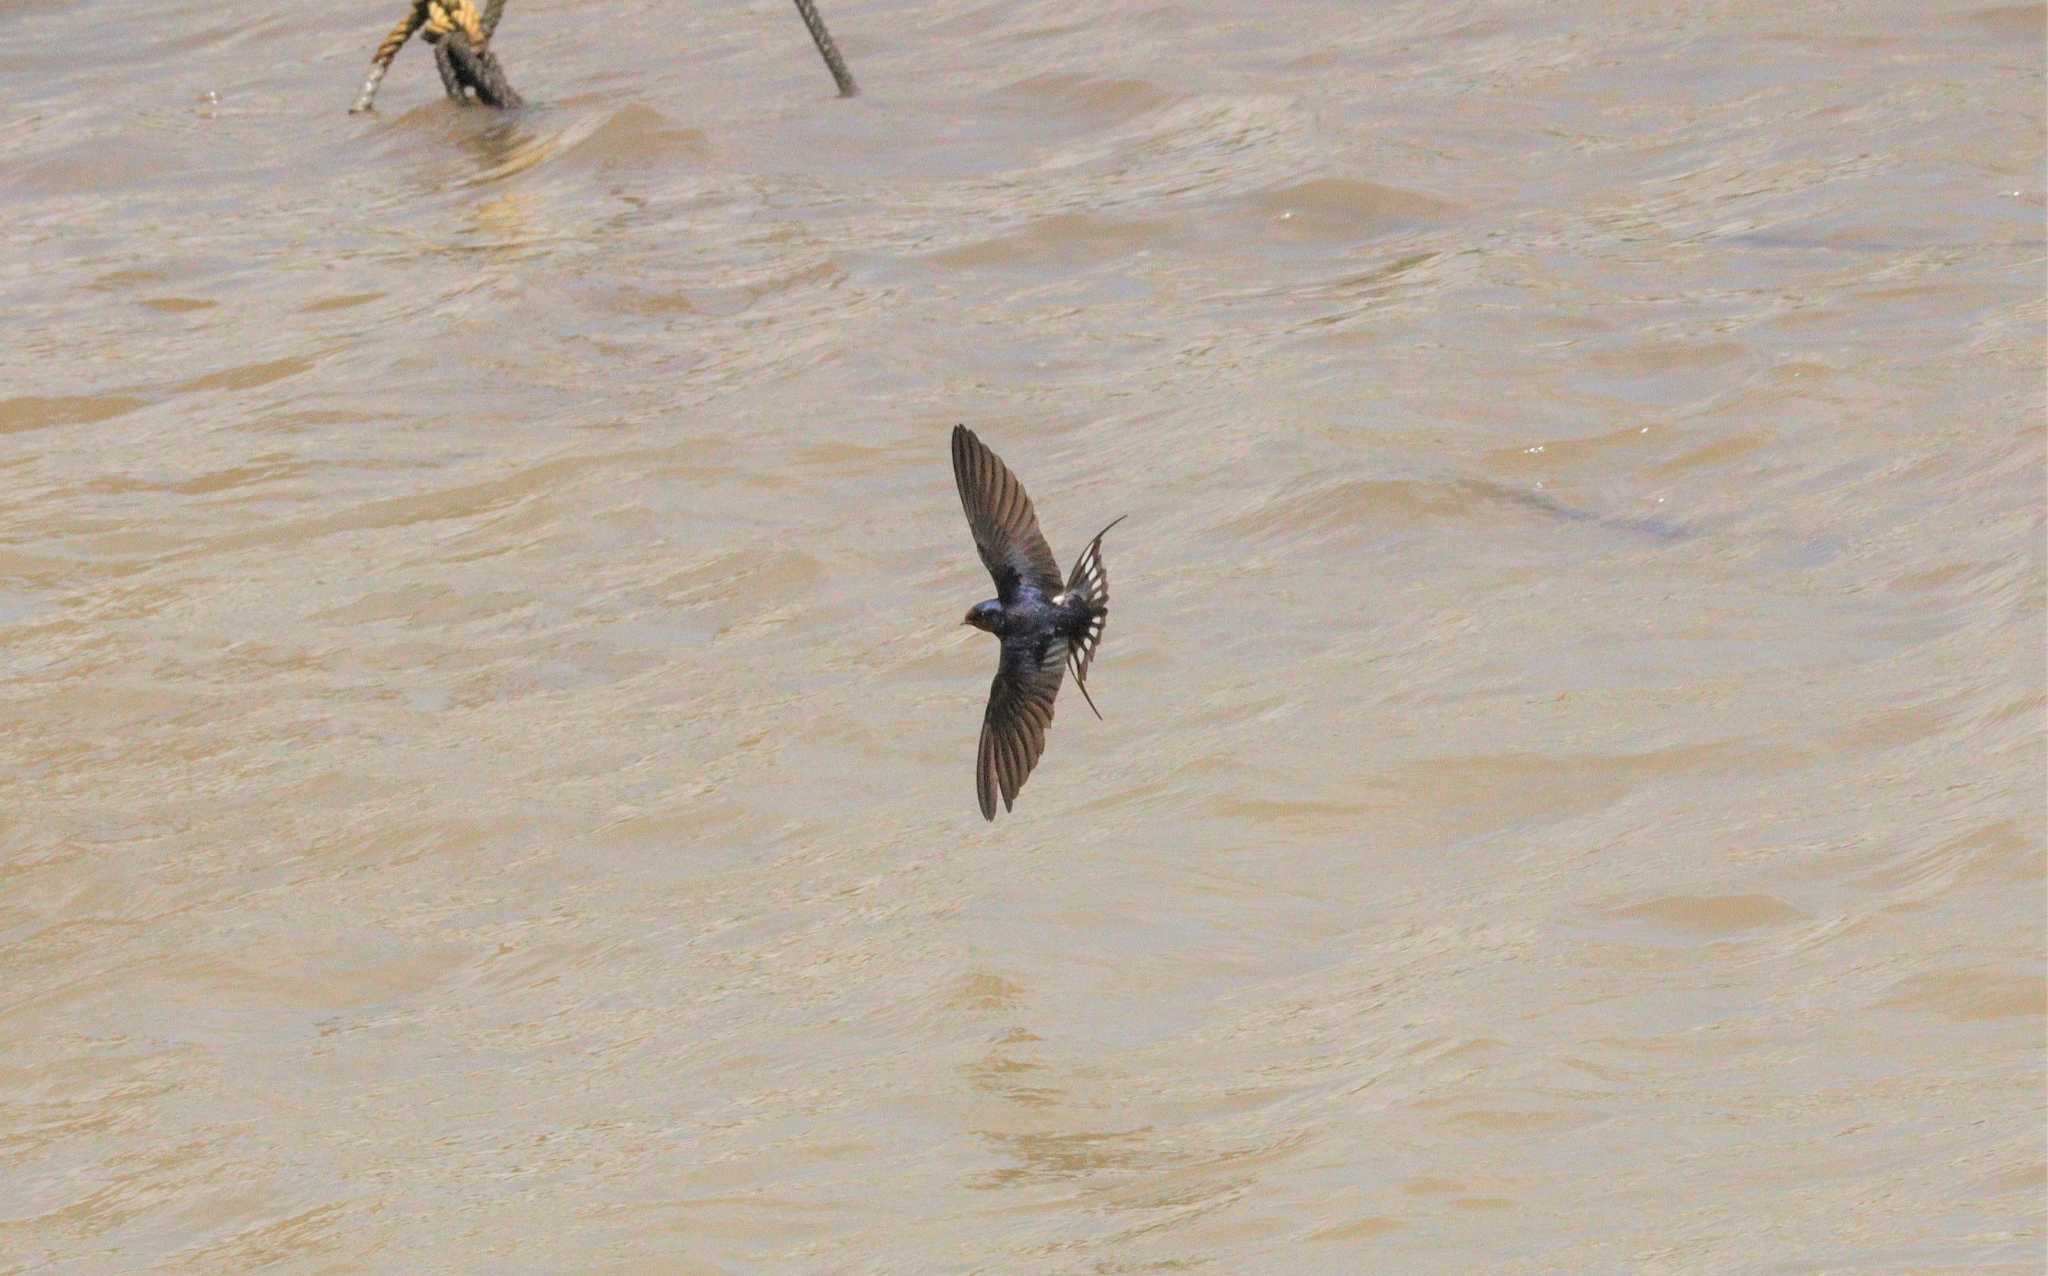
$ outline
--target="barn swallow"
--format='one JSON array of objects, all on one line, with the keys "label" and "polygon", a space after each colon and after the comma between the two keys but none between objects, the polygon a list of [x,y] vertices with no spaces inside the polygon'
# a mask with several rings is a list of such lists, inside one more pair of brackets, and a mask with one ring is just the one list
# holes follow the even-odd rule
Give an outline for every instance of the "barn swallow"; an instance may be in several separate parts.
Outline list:
[{"label": "barn swallow", "polygon": [[1064,582],[1041,532],[1028,494],[1004,463],[964,425],[956,425],[951,436],[952,463],[961,501],[981,559],[995,581],[998,597],[974,605],[962,622],[997,636],[1002,644],[978,745],[976,784],[981,813],[992,822],[998,797],[1007,811],[1041,755],[1063,674],[1069,667],[1096,717],[1100,718],[1084,681],[1103,632],[1109,605],[1109,589],[1101,554],[1102,537],[1123,518],[1113,521],[1089,543]]}]

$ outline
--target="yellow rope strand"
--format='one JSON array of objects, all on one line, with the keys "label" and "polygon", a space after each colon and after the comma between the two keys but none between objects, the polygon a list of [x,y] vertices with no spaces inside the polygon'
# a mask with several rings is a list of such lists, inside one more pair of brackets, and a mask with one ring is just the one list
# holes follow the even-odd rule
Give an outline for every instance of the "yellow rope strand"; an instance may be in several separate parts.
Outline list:
[{"label": "yellow rope strand", "polygon": [[371,66],[351,112],[358,113],[370,110],[376,92],[396,56],[404,44],[426,19],[427,0],[414,0],[412,7],[383,40],[373,56]]},{"label": "yellow rope strand", "polygon": [[428,43],[438,43],[452,31],[458,31],[468,39],[473,49],[481,52],[488,40],[480,17],[471,0],[428,0],[428,15],[422,36]]}]

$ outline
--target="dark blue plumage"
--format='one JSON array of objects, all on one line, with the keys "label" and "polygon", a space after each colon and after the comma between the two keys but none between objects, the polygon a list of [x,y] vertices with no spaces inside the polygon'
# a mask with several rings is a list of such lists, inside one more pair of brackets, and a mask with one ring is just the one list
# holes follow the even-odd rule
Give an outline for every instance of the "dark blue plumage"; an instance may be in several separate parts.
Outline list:
[{"label": "dark blue plumage", "polygon": [[1007,811],[1041,755],[1063,673],[1070,667],[1092,710],[1096,709],[1084,682],[1108,615],[1108,584],[1100,553],[1102,536],[1122,518],[1114,521],[1092,540],[1064,582],[1040,530],[1029,497],[1009,469],[963,424],[952,433],[952,457],[957,487],[980,555],[996,584],[998,596],[970,608],[964,623],[994,634],[1001,642],[998,670],[992,683],[977,756],[977,793],[983,815],[993,821],[998,795]]}]

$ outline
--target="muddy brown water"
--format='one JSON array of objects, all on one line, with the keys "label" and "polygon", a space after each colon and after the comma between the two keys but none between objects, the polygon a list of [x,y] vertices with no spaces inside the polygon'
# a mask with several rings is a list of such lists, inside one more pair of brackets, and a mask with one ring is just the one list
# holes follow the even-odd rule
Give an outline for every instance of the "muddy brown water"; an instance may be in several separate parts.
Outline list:
[{"label": "muddy brown water", "polygon": [[[514,0],[497,45],[529,109],[507,117],[447,105],[422,48],[403,52],[370,118],[344,114],[396,3],[277,5],[0,3],[0,1271],[1297,1272],[2040,1272],[2044,1221],[2043,8],[1962,3],[1603,5],[827,1],[864,96],[838,101],[790,6]],[[1070,692],[1016,813],[982,823],[970,771],[993,645],[958,619],[986,590],[951,487],[945,439],[968,421],[1021,473],[1062,563],[1105,521],[1116,608],[1091,680],[1103,723]]]}]

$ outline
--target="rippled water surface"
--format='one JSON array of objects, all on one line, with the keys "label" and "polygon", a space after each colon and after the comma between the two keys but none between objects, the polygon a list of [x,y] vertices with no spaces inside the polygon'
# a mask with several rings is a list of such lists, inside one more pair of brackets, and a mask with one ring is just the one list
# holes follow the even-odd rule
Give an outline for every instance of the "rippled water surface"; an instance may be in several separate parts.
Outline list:
[{"label": "rippled water surface", "polygon": [[[344,113],[397,0],[280,6],[14,0],[0,18],[0,1271],[1299,1272],[2040,1272],[2044,1229],[2043,8],[1965,3],[1598,5],[826,1],[864,95],[838,101],[790,5],[514,0],[496,45],[530,107],[511,116],[450,106],[422,48],[403,51],[371,117]],[[944,440],[971,423],[1027,482],[1062,563],[1107,520],[1116,609],[1091,681],[1102,723],[1070,692],[1016,812],[984,824],[971,766],[994,646],[958,618],[989,590],[959,515]]]}]

